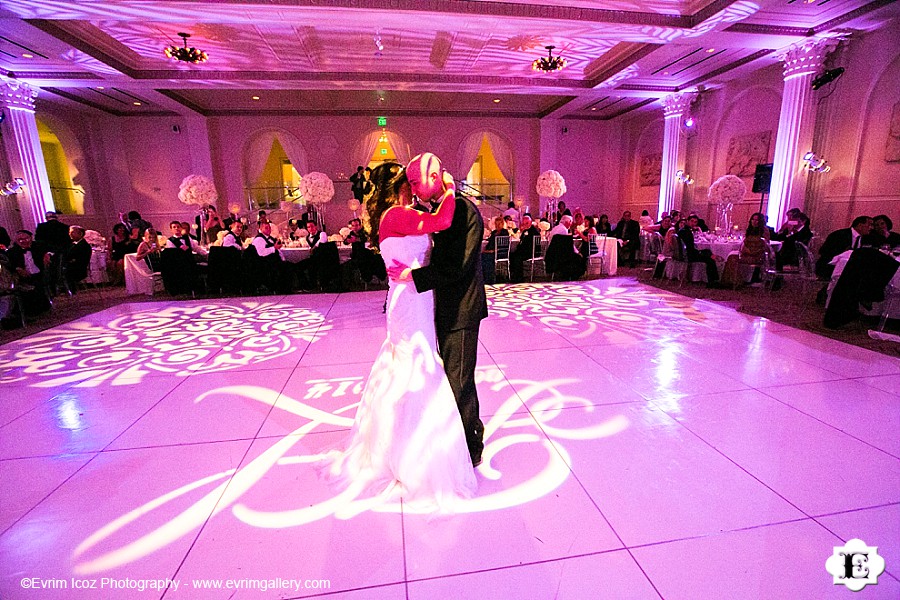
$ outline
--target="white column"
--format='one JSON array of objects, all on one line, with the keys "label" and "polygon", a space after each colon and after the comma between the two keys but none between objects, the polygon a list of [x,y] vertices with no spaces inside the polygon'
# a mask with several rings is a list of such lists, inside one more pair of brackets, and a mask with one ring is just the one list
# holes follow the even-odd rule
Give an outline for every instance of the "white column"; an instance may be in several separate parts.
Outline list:
[{"label": "white column", "polygon": [[684,116],[694,98],[694,94],[675,93],[663,98],[665,122],[660,191],[657,218],[664,212],[670,212],[680,205],[684,184],[676,180],[675,175],[676,171],[684,169],[686,142],[683,135],[682,127]]},{"label": "white column", "polygon": [[54,209],[49,181],[39,139],[35,116],[35,100],[38,90],[25,83],[3,77],[0,81],[0,101],[5,109],[12,135],[4,135],[3,138],[13,177],[22,177],[26,183],[25,191],[17,194],[23,227],[33,231],[36,225],[45,220],[45,213]]},{"label": "white column", "polygon": [[816,107],[812,93],[811,82],[821,69],[826,56],[839,42],[834,39],[811,39],[800,44],[790,46],[781,57],[784,62],[784,89],[775,147],[773,171],[767,210],[768,223],[777,228],[782,225],[785,212],[790,208],[805,209],[806,173],[802,166],[803,156],[812,149]]}]

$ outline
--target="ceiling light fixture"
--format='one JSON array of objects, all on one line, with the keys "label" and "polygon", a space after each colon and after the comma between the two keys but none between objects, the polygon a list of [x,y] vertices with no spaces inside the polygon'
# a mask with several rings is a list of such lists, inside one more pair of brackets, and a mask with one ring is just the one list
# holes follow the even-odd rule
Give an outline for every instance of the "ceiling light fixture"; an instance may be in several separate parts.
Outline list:
[{"label": "ceiling light fixture", "polygon": [[141,106],[142,104],[142,103],[138,101],[134,101],[133,104],[133,105],[137,106]]},{"label": "ceiling light fixture", "polygon": [[199,50],[193,47],[188,47],[187,41],[190,35],[186,33],[180,32],[177,35],[183,38],[183,47],[173,45],[165,48],[164,52],[167,57],[177,61],[185,62],[193,64],[205,62],[208,60],[208,54],[204,51]]},{"label": "ceiling light fixture", "polygon": [[548,56],[535,59],[532,64],[532,68],[536,71],[551,72],[557,71],[563,69],[567,64],[566,59],[560,56],[553,56],[552,52],[555,46],[551,45],[544,48],[548,50]]},{"label": "ceiling light fixture", "polygon": [[260,100],[260,97],[258,96],[252,96],[252,100],[256,101]]},{"label": "ceiling light fixture", "polygon": [[713,53],[715,52],[715,48],[710,48],[705,51],[708,53]]},{"label": "ceiling light fixture", "polygon": [[23,52],[22,57],[28,59],[34,58],[34,55],[29,53],[24,53]]},{"label": "ceiling light fixture", "polygon": [[500,98],[497,98],[493,99],[493,102],[496,103],[500,103],[501,101],[501,99]]}]

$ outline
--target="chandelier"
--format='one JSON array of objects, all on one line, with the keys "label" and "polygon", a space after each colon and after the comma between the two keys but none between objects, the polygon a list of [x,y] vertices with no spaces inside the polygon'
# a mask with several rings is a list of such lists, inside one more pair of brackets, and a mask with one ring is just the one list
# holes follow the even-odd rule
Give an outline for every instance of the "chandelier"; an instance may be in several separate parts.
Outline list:
[{"label": "chandelier", "polygon": [[176,34],[183,38],[183,47],[173,45],[165,48],[164,52],[167,57],[175,60],[194,64],[208,61],[208,54],[204,51],[199,50],[193,47],[188,47],[187,41],[190,35],[184,32]]},{"label": "chandelier", "polygon": [[560,56],[553,56],[552,52],[555,46],[552,45],[544,47],[548,50],[548,56],[535,59],[532,64],[532,68],[536,71],[551,72],[560,70],[565,67],[567,63],[566,59]]}]

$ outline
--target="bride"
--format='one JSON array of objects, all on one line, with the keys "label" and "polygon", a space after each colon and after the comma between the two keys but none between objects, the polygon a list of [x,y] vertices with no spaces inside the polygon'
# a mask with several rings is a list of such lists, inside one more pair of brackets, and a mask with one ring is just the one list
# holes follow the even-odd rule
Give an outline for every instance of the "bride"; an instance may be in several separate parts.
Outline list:
[{"label": "bride", "polygon": [[[456,499],[472,497],[477,485],[460,415],[437,348],[433,293],[417,293],[413,282],[391,282],[387,304],[387,336],[372,368],[358,408],[349,443],[345,450],[331,453],[326,460],[328,476],[346,485],[343,499],[365,501],[366,495],[376,502],[402,497],[405,507],[423,511],[452,511]],[[443,176],[445,192],[439,209],[432,215],[412,209],[412,195],[403,166],[386,162],[372,170],[370,180],[374,187],[365,199],[371,241],[378,244],[386,264],[396,261],[415,268],[427,264],[431,248],[430,234],[448,228],[452,220],[455,205],[453,179],[445,172]]]}]

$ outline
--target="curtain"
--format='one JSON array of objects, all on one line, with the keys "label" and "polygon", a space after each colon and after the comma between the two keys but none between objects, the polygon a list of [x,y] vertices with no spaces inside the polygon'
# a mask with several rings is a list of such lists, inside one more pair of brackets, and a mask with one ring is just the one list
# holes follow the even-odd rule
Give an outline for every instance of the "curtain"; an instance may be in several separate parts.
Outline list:
[{"label": "curtain", "polygon": [[293,166],[302,176],[308,172],[306,153],[302,146],[293,136],[281,131],[270,130],[259,133],[251,141],[246,151],[244,161],[246,184],[250,186],[254,185],[261,175],[272,149],[273,142],[277,139],[287,155]]},{"label": "curtain", "polygon": [[464,139],[459,148],[457,170],[455,176],[460,179],[464,179],[477,159],[481,146],[484,135],[484,131],[478,131],[470,134]]},{"label": "curtain", "polygon": [[244,158],[244,168],[245,182],[247,186],[252,186],[257,182],[263,171],[272,147],[275,136],[275,131],[267,131],[259,134],[252,138],[247,148]]},{"label": "curtain", "polygon": [[302,176],[309,172],[306,152],[299,141],[292,136],[285,135],[281,133],[276,133],[276,137],[282,146],[287,156],[295,170]]},{"label": "curtain", "polygon": [[374,131],[358,142],[353,152],[353,165],[360,165],[366,168],[371,160],[378,143],[381,131]]},{"label": "curtain", "polygon": [[487,139],[495,160],[504,178],[509,182],[513,182],[514,168],[514,159],[511,147],[498,135],[491,132],[486,132]]},{"label": "curtain", "polygon": [[386,131],[387,139],[397,158],[397,162],[403,165],[407,165],[412,158],[410,146],[402,136],[396,133],[390,131]]}]

